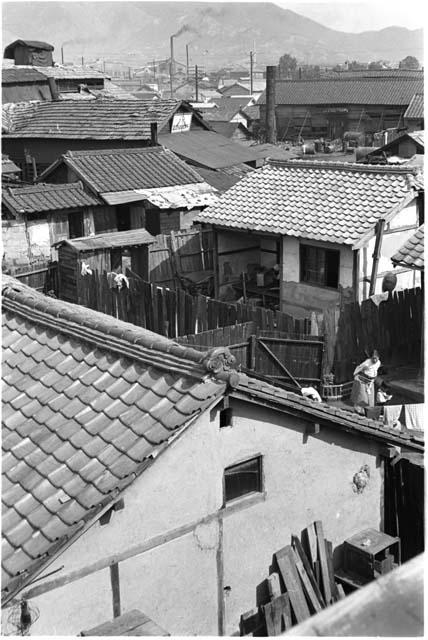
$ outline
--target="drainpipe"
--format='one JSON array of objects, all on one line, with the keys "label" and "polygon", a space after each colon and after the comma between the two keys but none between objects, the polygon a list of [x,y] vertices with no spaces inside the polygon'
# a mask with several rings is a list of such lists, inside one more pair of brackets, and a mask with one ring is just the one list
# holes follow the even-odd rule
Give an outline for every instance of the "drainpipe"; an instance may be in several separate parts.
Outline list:
[{"label": "drainpipe", "polygon": [[381,251],[382,242],[385,224],[385,219],[380,219],[377,225],[376,239],[375,244],[373,255],[372,271],[371,273],[369,293],[369,297],[374,295],[375,291],[376,281],[378,269],[378,265]]},{"label": "drainpipe", "polygon": [[266,140],[268,143],[275,144],[277,140],[276,129],[275,104],[275,87],[277,70],[277,66],[267,66],[266,69]]}]

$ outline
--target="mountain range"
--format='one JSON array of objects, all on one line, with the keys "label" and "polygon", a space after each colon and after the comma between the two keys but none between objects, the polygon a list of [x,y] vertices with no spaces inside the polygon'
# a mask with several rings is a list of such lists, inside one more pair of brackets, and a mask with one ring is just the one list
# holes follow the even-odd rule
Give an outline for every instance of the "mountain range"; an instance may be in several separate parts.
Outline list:
[{"label": "mountain range", "polygon": [[290,53],[303,63],[320,64],[335,63],[350,60],[368,61],[382,59],[396,62],[410,54],[423,60],[423,31],[393,26],[381,30],[358,33],[346,33],[331,29],[303,16],[272,3],[189,2],[6,2],[2,3],[3,15],[3,47],[18,38],[48,41],[55,46],[54,59],[59,63],[62,44],[66,60],[78,60],[80,56],[122,60],[137,64],[169,57],[170,35],[177,34],[174,40],[174,57],[181,62],[186,62],[186,44],[189,45],[190,64],[197,64],[209,70],[234,63],[248,65],[249,50],[257,51],[257,65],[276,64],[283,53]]}]

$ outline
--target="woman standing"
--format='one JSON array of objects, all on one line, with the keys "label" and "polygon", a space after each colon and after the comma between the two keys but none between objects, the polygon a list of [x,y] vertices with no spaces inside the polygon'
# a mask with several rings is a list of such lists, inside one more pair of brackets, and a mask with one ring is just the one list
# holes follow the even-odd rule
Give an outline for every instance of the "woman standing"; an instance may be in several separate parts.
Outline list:
[{"label": "woman standing", "polygon": [[354,380],[351,393],[351,402],[354,407],[371,407],[375,405],[375,394],[374,381],[377,376],[378,369],[381,365],[378,352],[373,350],[370,357],[355,368],[354,373]]}]

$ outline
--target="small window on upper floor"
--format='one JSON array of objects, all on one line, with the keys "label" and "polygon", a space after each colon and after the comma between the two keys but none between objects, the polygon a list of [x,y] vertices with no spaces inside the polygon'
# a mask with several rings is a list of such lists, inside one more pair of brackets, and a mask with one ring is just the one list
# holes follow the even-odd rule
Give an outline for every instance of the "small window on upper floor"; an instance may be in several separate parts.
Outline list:
[{"label": "small window on upper floor", "polygon": [[262,475],[262,455],[229,467],[225,469],[224,476],[224,502],[226,503],[237,498],[251,493],[262,492],[263,488]]}]

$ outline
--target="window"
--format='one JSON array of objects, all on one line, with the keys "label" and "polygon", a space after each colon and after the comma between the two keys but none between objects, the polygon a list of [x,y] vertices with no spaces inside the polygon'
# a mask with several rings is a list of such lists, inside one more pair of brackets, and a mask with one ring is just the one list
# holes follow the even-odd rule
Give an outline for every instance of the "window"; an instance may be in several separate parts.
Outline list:
[{"label": "window", "polygon": [[259,456],[249,460],[226,468],[224,474],[224,495],[226,503],[241,496],[252,493],[262,491],[262,458]]},{"label": "window", "polygon": [[68,214],[69,234],[70,239],[82,237],[84,236],[83,212],[79,211],[78,212],[70,213]]},{"label": "window", "polygon": [[338,288],[339,276],[340,251],[327,249],[308,245],[300,245],[300,277],[301,281],[326,287]]}]

